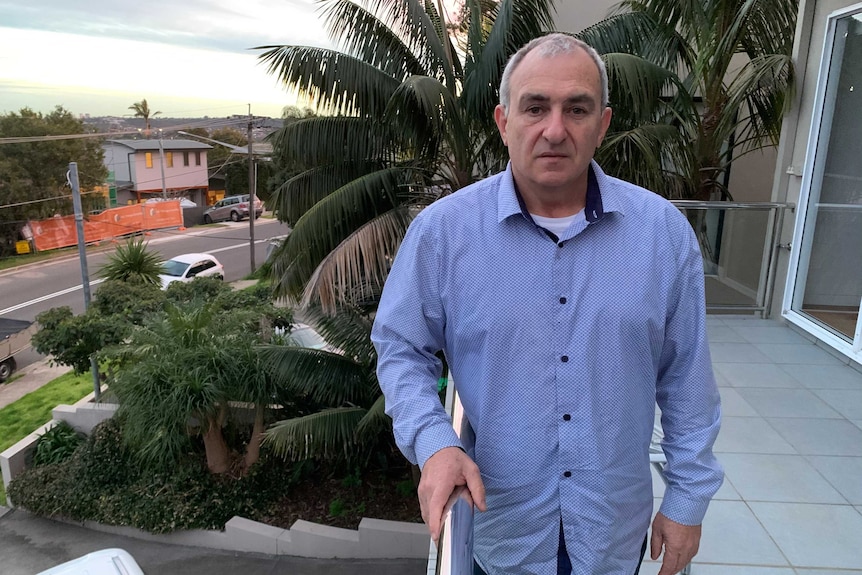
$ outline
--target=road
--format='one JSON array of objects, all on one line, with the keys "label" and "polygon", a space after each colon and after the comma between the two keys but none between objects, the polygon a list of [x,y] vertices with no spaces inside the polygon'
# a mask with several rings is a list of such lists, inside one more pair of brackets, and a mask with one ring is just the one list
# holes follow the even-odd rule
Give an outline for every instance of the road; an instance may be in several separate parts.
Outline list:
[{"label": "road", "polygon": [[[79,259],[76,255],[42,262],[0,272],[0,317],[33,321],[40,312],[54,307],[70,306],[76,314],[84,311],[81,268]],[[214,254],[225,267],[225,281],[233,281],[241,279],[250,273],[250,254],[248,221],[228,222],[214,226],[191,228],[184,231],[170,230],[152,232],[148,245],[167,259],[182,253],[203,252]],[[267,244],[270,238],[287,234],[289,230],[286,226],[275,220],[261,218],[255,221],[255,262],[258,267],[264,262]],[[91,247],[86,254],[92,292],[96,290],[100,281],[96,273],[114,250],[110,249],[94,251]],[[19,369],[41,359],[41,355],[31,349],[16,356]]]}]

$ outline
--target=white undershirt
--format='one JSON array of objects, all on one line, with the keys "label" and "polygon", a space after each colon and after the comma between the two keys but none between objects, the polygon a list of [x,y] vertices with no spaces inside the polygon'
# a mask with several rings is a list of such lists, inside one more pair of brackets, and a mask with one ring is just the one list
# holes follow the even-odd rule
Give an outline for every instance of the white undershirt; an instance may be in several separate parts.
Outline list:
[{"label": "white undershirt", "polygon": [[545,229],[560,237],[564,234],[575,221],[584,219],[584,211],[582,210],[573,215],[559,218],[553,218],[530,214],[536,224]]}]

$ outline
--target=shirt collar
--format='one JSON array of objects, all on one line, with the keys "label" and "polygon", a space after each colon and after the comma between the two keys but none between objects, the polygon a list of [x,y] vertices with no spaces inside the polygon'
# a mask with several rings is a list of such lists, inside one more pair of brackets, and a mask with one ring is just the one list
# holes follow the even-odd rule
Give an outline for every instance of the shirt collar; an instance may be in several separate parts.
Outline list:
[{"label": "shirt collar", "polygon": [[[606,214],[612,212],[623,212],[617,196],[611,189],[611,184],[608,177],[601,169],[594,159],[590,165],[588,175],[588,184],[585,211],[585,218],[590,223],[598,221]],[[515,185],[510,162],[509,162],[501,180],[498,196],[498,223],[515,214],[521,214],[530,221],[533,221],[524,204],[521,196]]]}]

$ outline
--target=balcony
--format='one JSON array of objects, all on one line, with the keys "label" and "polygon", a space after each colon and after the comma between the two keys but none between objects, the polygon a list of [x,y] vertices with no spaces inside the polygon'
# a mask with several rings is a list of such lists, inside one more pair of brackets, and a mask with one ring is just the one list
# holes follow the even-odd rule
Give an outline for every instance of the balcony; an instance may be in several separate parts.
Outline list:
[{"label": "balcony", "polygon": [[[714,449],[726,472],[725,482],[715,497],[704,521],[701,548],[689,570],[694,575],[862,575],[862,367],[807,334],[783,322],[763,318],[769,311],[778,233],[787,206],[780,204],[721,204],[684,202],[678,205],[695,227],[704,250],[708,334],[715,373],[722,399],[723,425]],[[470,515],[457,507],[445,528],[439,552],[432,544],[428,566],[428,574],[469,575],[461,566],[469,563]],[[452,388],[446,402],[456,429],[461,429],[462,408]],[[665,488],[659,474],[653,470],[654,509],[658,509]],[[640,575],[657,575],[661,564],[645,559]]]}]

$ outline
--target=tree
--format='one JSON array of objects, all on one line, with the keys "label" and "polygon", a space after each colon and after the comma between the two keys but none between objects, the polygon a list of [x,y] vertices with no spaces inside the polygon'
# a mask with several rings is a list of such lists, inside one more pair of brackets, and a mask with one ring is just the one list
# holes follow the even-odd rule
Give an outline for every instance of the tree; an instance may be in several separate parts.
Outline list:
[{"label": "tree", "polygon": [[273,201],[278,217],[295,228],[275,254],[272,268],[279,294],[300,300],[305,306],[319,302],[327,313],[376,297],[411,217],[423,206],[503,167],[506,154],[492,120],[503,63],[521,46],[551,26],[552,0],[504,0],[492,6],[479,0],[467,0],[463,24],[466,50],[459,53],[433,2],[414,0],[380,0],[357,3],[347,0],[322,0],[323,12],[330,37],[343,51],[303,46],[265,46],[261,58],[284,85],[314,101],[322,115],[289,123],[272,137],[274,148],[284,164],[294,164],[303,171],[279,185]]},{"label": "tree", "polygon": [[[66,180],[69,162],[77,161],[83,207],[86,212],[102,204],[103,196],[93,193],[93,189],[106,181],[107,175],[100,139],[87,137],[72,139],[33,141],[0,145],[0,257],[13,254],[15,240],[19,239],[20,228],[30,219],[42,219],[58,213],[63,215],[72,213],[71,195]],[[27,108],[0,115],[0,137],[42,137],[60,135],[86,134],[88,130],[83,122],[58,105],[53,111],[45,115]]]},{"label": "tree", "polygon": [[149,251],[143,238],[129,238],[125,244],[118,246],[99,271],[100,277],[111,280],[116,280],[124,282],[137,282],[155,285],[160,285],[160,279],[159,274],[164,273],[162,259],[157,253]]},{"label": "tree", "polygon": [[149,137],[151,131],[150,118],[162,113],[159,110],[154,112],[150,110],[147,100],[145,98],[138,102],[133,103],[128,109],[134,111],[134,117],[138,117],[143,118],[145,125],[145,133],[146,137]]},{"label": "tree", "polygon": [[620,12],[577,35],[602,53],[608,67],[614,115],[610,129],[596,157],[609,173],[637,183],[666,196],[705,200],[732,197],[724,182],[732,161],[744,154],[778,142],[783,112],[787,106],[793,81],[791,53],[797,8],[797,0],[625,0]]},{"label": "tree", "polygon": [[[125,421],[124,432],[126,441],[147,465],[161,469],[174,465],[191,446],[190,436],[197,433],[202,437],[210,472],[221,474],[231,469],[235,448],[228,443],[223,429],[231,415],[230,401],[242,401],[252,404],[255,416],[242,467],[246,471],[258,460],[267,407],[278,392],[273,381],[263,369],[255,347],[272,331],[271,326],[290,324],[291,312],[271,305],[271,292],[266,288],[238,292],[206,277],[169,291],[168,297],[174,301],[166,306],[165,312],[147,317],[141,327],[132,331],[124,344],[108,350],[105,355],[121,367],[111,386],[120,401],[120,415]],[[202,286],[205,297],[197,297],[195,288]]]},{"label": "tree", "polygon": [[129,332],[129,324],[120,316],[103,316],[91,307],[85,314],[75,315],[68,306],[50,309],[37,315],[36,320],[40,328],[32,337],[33,349],[42,354],[50,354],[57,363],[71,367],[78,374],[88,372],[91,367],[91,359],[100,351],[106,347],[120,343]]},{"label": "tree", "polygon": [[335,315],[324,314],[318,306],[304,311],[304,319],[316,327],[328,342],[341,351],[337,352],[286,345],[270,344],[262,348],[261,357],[277,388],[286,391],[291,398],[306,398],[306,405],[317,408],[277,422],[267,430],[265,441],[281,456],[296,461],[307,459],[346,463],[352,466],[364,466],[375,452],[389,456],[396,451],[392,438],[391,419],[384,413],[384,399],[376,378],[376,352],[370,340],[372,321],[367,312],[358,308],[341,307]]}]

